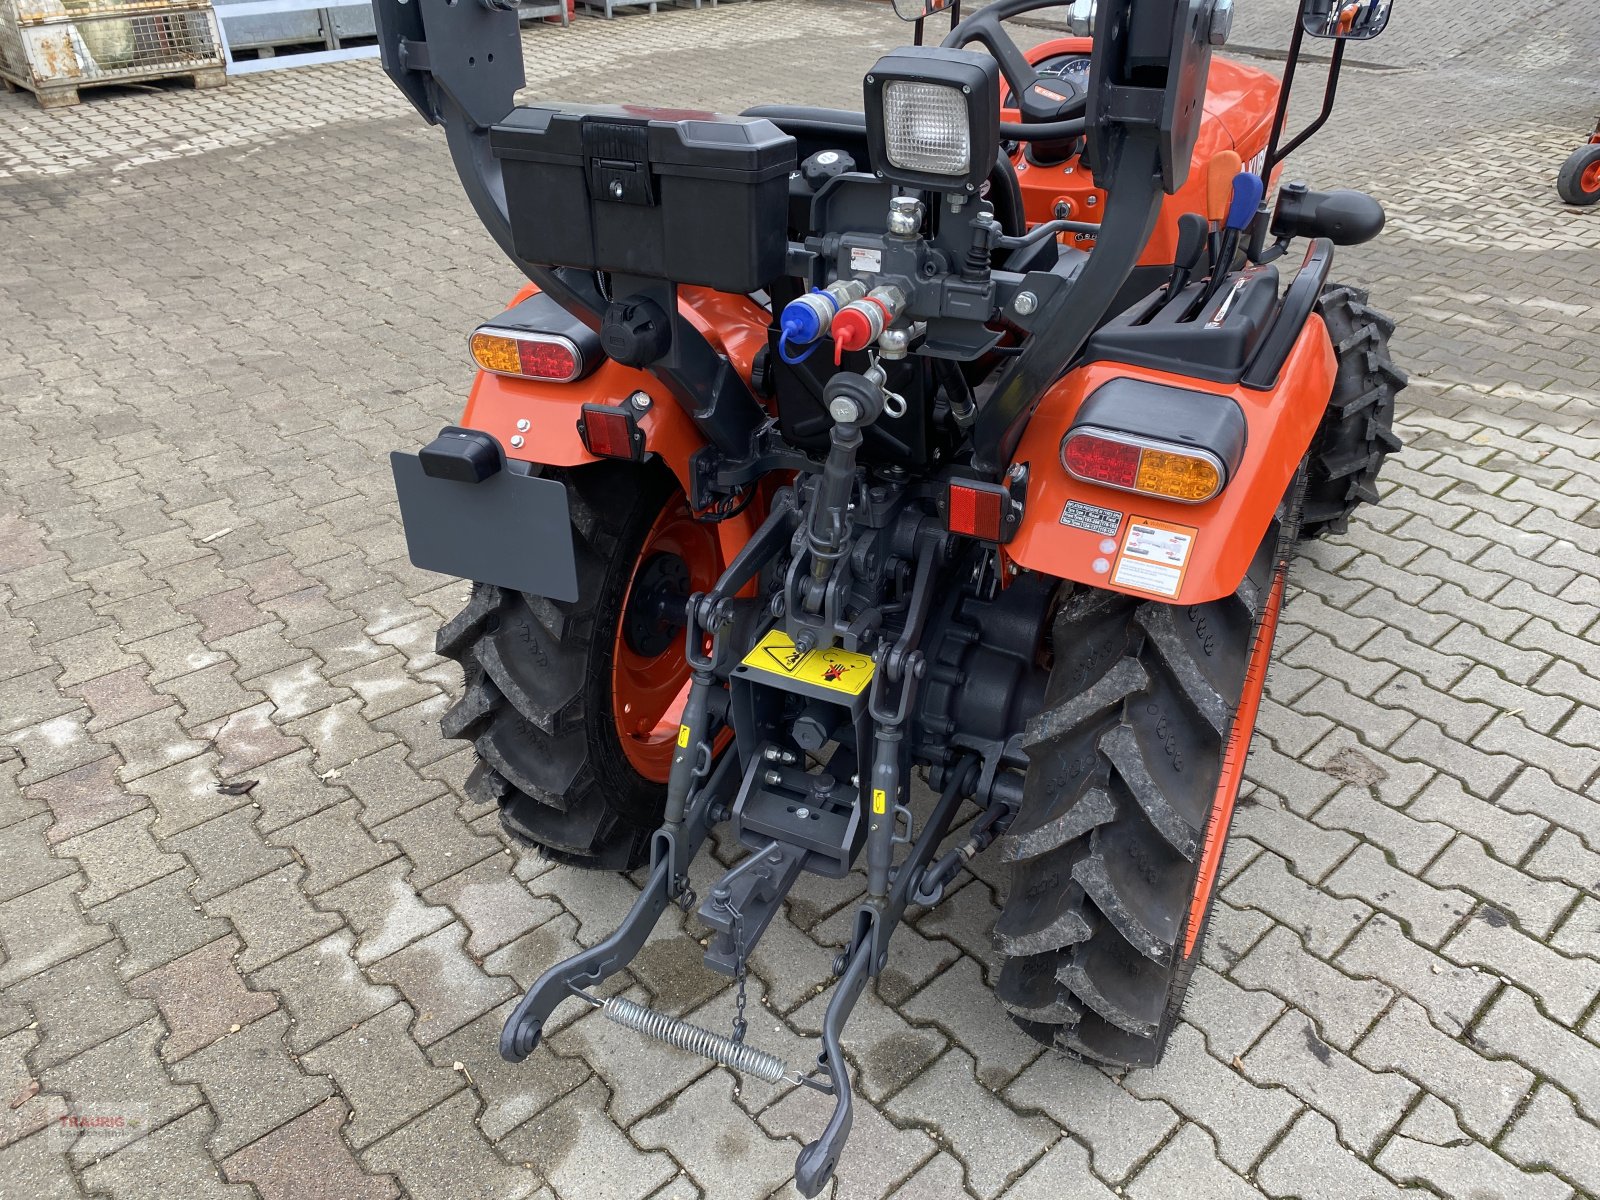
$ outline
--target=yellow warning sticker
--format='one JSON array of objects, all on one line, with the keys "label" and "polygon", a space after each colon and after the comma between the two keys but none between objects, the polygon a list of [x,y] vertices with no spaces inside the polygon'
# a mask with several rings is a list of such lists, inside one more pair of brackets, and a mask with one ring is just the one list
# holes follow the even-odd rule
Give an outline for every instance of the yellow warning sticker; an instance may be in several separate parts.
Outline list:
[{"label": "yellow warning sticker", "polygon": [[754,669],[797,680],[852,696],[859,696],[871,681],[875,664],[869,656],[834,648],[818,648],[802,654],[782,631],[772,630],[743,658],[744,664]]},{"label": "yellow warning sticker", "polygon": [[690,728],[685,724],[681,724],[677,739],[677,746],[680,748],[687,748],[690,740]]},{"label": "yellow warning sticker", "polygon": [[886,813],[887,805],[886,791],[882,789],[874,789],[872,793],[872,810],[875,815],[882,815]]}]

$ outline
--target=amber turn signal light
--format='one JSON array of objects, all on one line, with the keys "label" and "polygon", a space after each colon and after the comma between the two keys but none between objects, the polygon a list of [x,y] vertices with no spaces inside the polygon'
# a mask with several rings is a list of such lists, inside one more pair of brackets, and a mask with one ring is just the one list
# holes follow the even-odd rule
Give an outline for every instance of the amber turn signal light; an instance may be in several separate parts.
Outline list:
[{"label": "amber turn signal light", "polygon": [[1207,451],[1106,430],[1075,428],[1063,440],[1061,454],[1063,465],[1072,478],[1125,491],[1161,497],[1189,504],[1200,504],[1219,494],[1226,480],[1221,462]]},{"label": "amber turn signal light", "polygon": [[482,326],[469,339],[470,354],[479,368],[496,374],[559,383],[573,382],[583,374],[583,357],[575,343],[561,335]]}]

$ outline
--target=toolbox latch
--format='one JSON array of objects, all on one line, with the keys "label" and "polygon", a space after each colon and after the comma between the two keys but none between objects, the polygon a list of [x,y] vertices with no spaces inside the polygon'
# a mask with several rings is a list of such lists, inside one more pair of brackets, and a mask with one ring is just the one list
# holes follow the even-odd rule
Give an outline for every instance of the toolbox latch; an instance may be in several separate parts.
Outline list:
[{"label": "toolbox latch", "polygon": [[649,131],[647,126],[588,120],[583,125],[582,142],[590,179],[592,199],[642,206],[653,206],[656,202],[648,148]]}]

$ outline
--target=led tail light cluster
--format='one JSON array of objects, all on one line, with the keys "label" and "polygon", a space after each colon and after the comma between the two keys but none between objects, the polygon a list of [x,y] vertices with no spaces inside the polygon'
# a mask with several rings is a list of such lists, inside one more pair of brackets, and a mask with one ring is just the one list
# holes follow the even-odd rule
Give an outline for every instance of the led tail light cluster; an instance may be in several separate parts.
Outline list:
[{"label": "led tail light cluster", "polygon": [[574,341],[562,335],[482,326],[471,335],[469,346],[473,359],[481,369],[500,375],[561,383],[572,382],[583,374],[585,365],[583,355]]},{"label": "led tail light cluster", "polygon": [[1184,503],[1201,504],[1219,494],[1227,479],[1222,462],[1207,450],[1093,427],[1074,427],[1063,440],[1061,454],[1063,464],[1069,475],[1079,480],[1134,493],[1156,496]]}]

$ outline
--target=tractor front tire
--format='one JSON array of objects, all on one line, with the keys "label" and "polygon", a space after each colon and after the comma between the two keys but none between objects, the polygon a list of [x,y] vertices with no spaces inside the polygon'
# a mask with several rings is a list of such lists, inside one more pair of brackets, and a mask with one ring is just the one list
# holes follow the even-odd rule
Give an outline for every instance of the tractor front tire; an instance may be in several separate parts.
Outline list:
[{"label": "tractor front tire", "polygon": [[998,848],[1011,865],[1011,881],[994,934],[1006,959],[995,990],[1017,1024],[1036,1039],[1077,1057],[1117,1067],[1154,1066],[1163,1052],[1200,953],[1269,660],[1305,483],[1303,467],[1258,549],[1247,577],[1232,596],[1190,607],[1144,601],[1102,590],[1076,587],[1059,604],[1051,634],[1053,659],[1043,712],[1028,724],[1025,740],[1030,760],[1021,809]]},{"label": "tractor front tire", "polygon": [[[693,524],[677,482],[665,468],[602,463],[547,473],[567,486],[581,598],[570,604],[474,582],[468,605],[437,634],[437,651],[462,665],[465,692],[440,721],[444,736],[472,742],[478,759],[467,780],[468,795],[480,803],[497,803],[506,831],[561,863],[604,870],[630,870],[647,860],[649,839],[663,813],[670,733],[647,736],[688,677],[681,630],[650,623],[665,604],[639,615],[629,605],[640,579],[665,580],[684,596],[710,586],[720,569],[714,527]],[[625,735],[618,689],[627,687],[640,695],[655,695],[657,709]],[[629,681],[629,671],[653,672],[648,687]],[[649,653],[628,648],[629,635]],[[663,544],[662,528],[674,531]]]},{"label": "tractor front tire", "polygon": [[1579,147],[1566,161],[1558,174],[1557,188],[1560,198],[1567,204],[1575,206],[1593,205],[1600,201],[1600,142]]},{"label": "tractor front tire", "polygon": [[1367,292],[1347,285],[1331,285],[1323,291],[1318,308],[1336,353],[1337,372],[1329,405],[1310,450],[1309,476],[1300,536],[1306,539],[1346,530],[1350,516],[1360,504],[1377,501],[1376,483],[1384,458],[1403,444],[1392,430],[1397,393],[1407,385],[1407,375],[1392,362],[1389,345],[1395,322],[1367,305]]}]

